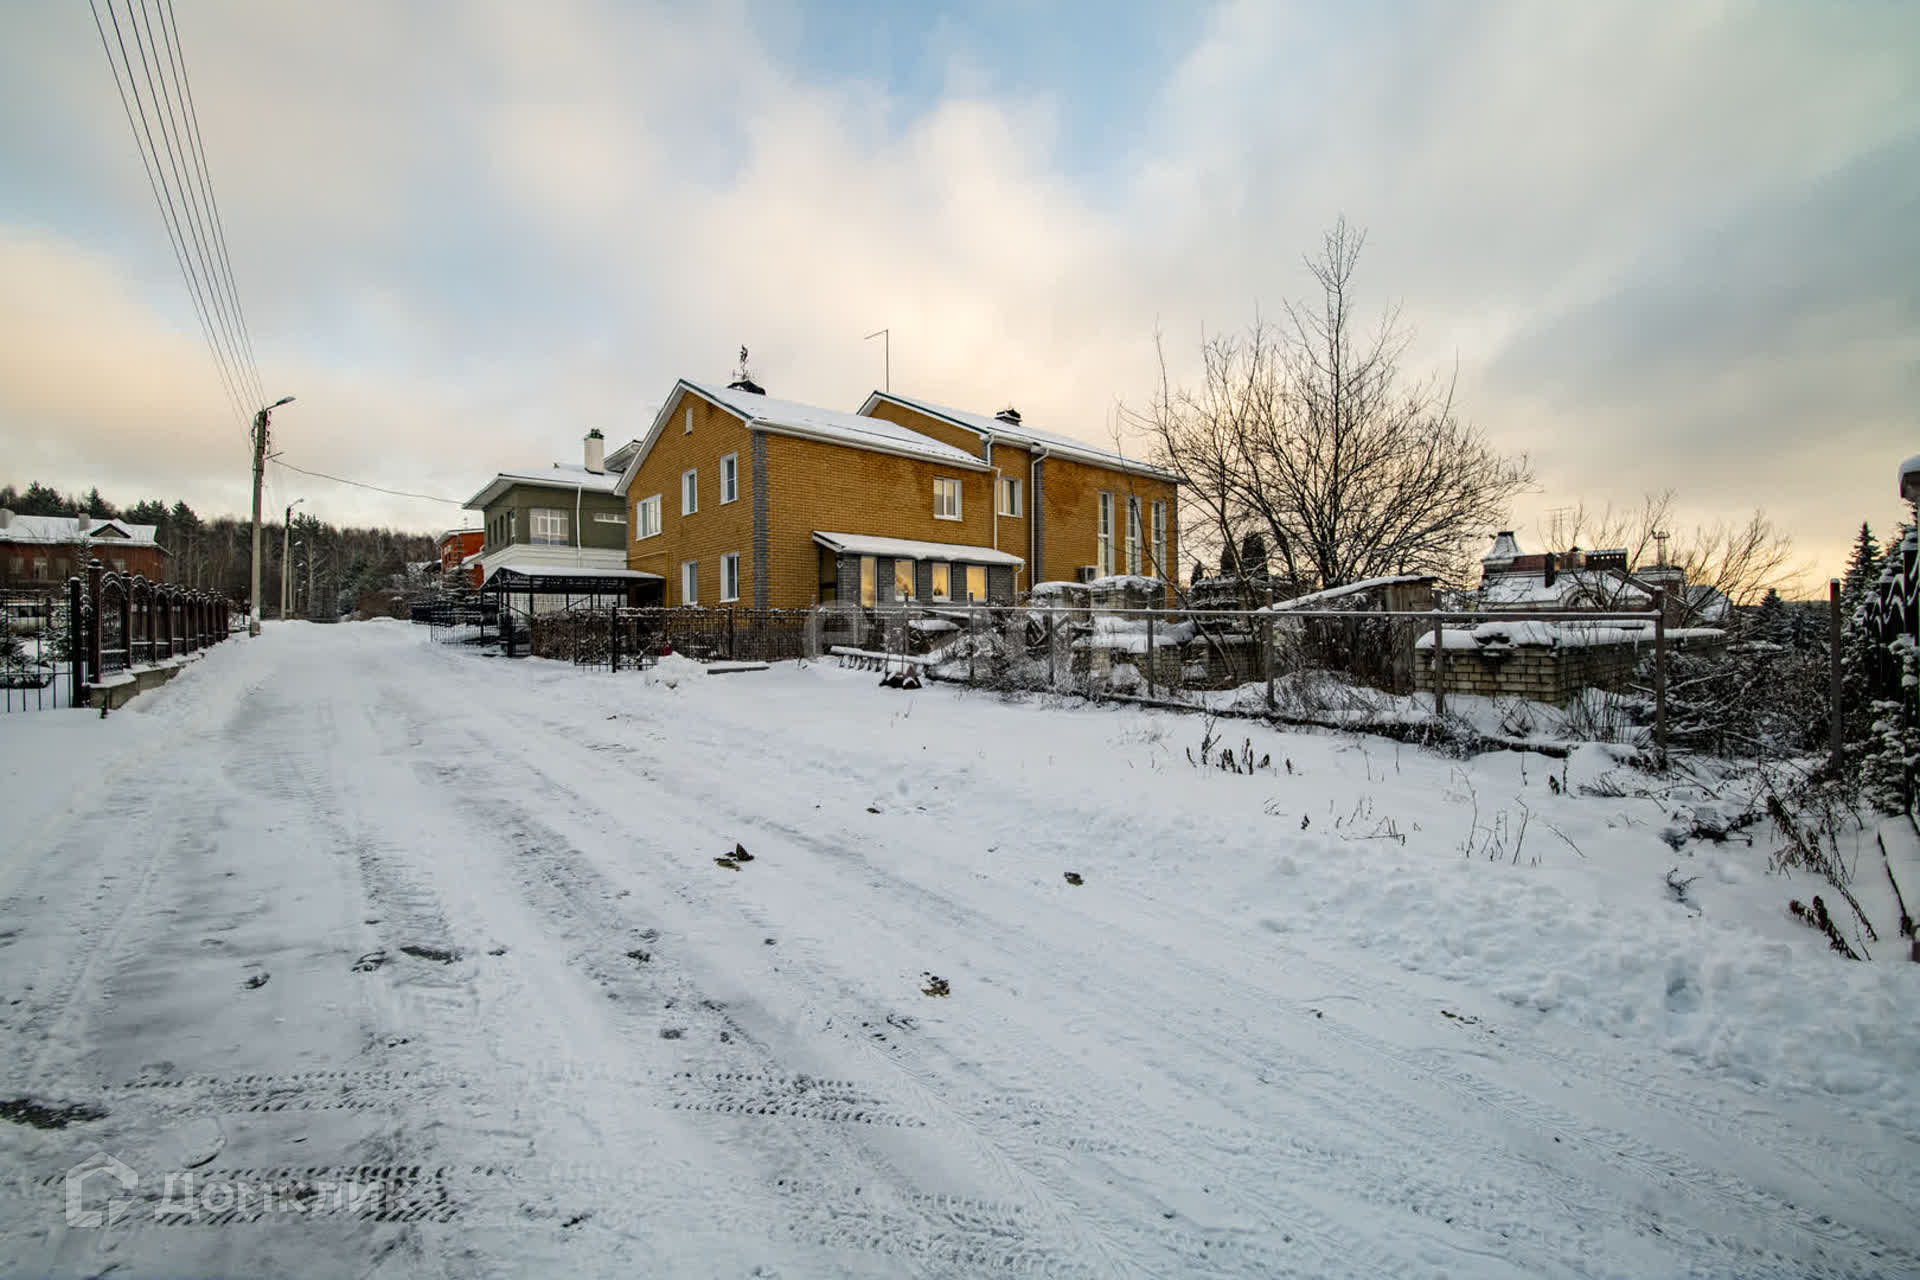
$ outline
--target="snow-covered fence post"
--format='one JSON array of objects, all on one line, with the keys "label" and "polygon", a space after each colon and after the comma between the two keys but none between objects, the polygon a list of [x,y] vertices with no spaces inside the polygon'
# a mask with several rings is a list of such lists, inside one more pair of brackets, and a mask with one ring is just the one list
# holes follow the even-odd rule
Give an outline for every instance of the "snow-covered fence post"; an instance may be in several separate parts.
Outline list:
[{"label": "snow-covered fence post", "polygon": [[67,586],[67,637],[66,650],[68,659],[70,683],[69,707],[83,706],[85,681],[81,645],[84,621],[82,606],[81,582],[78,576],[70,576]]},{"label": "snow-covered fence post", "polygon": [[1049,689],[1057,688],[1057,660],[1055,607],[1049,604],[1046,613],[1046,641],[1048,654],[1049,682]]},{"label": "snow-covered fence post", "polygon": [[1667,750],[1666,701],[1667,651],[1666,638],[1666,591],[1657,587],[1653,592],[1656,673],[1655,671],[1655,749],[1657,767],[1662,770],[1666,768]]},{"label": "snow-covered fence post", "polygon": [[1434,690],[1434,709],[1436,718],[1444,714],[1445,682],[1443,628],[1443,619],[1436,615],[1433,625],[1433,644],[1432,675]]},{"label": "snow-covered fence post", "polygon": [[1829,585],[1829,661],[1830,669],[1829,692],[1830,764],[1837,774],[1841,765],[1844,749],[1844,729],[1842,717],[1842,619],[1840,578],[1831,578]]},{"label": "snow-covered fence post", "polygon": [[1274,667],[1274,619],[1272,613],[1266,613],[1262,620],[1260,641],[1262,665],[1265,683],[1265,694],[1267,710],[1271,713],[1276,710]]},{"label": "snow-covered fence post", "polygon": [[103,626],[102,591],[105,567],[98,559],[90,559],[87,566],[87,572],[93,624],[89,631],[88,646],[89,683],[97,683],[102,677],[103,652],[102,639]]},{"label": "snow-covered fence post", "polygon": [[1150,699],[1155,695],[1155,679],[1154,672],[1156,628],[1154,615],[1150,612],[1147,618],[1147,635],[1145,659],[1145,667],[1147,694]]},{"label": "snow-covered fence post", "polygon": [[970,686],[976,682],[976,675],[978,640],[978,615],[977,606],[969,596],[968,614],[969,644],[969,662],[968,681]]}]

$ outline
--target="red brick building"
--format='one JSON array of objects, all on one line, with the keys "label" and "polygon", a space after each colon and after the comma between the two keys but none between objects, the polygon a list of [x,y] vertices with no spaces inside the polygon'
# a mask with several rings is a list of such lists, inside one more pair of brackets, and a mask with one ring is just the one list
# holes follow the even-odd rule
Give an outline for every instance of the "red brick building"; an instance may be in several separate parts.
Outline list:
[{"label": "red brick building", "polygon": [[478,558],[484,547],[485,530],[477,528],[448,530],[440,535],[437,545],[442,575],[451,578],[471,557],[472,563],[466,565],[466,584],[477,589],[482,583],[482,571]]},{"label": "red brick building", "polygon": [[0,508],[0,585],[14,588],[59,585],[72,576],[82,575],[89,559],[99,559],[108,570],[140,575],[151,581],[168,580],[168,553],[155,542],[156,526],[131,524],[117,519],[17,515]]}]

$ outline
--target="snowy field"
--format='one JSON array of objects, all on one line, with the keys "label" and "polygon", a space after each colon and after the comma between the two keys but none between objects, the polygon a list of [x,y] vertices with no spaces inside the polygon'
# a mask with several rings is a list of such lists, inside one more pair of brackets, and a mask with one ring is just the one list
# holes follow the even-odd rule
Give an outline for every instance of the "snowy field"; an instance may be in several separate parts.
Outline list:
[{"label": "snowy field", "polygon": [[[1375,738],[1218,726],[1272,765],[1247,777],[1189,765],[1204,725],[1196,716],[876,687],[876,676],[816,665],[719,676],[682,662],[619,676],[438,646],[407,624],[289,625],[223,647],[109,719],[69,712],[0,716],[0,1274],[476,1276],[1916,1276],[1920,1258],[1920,965],[1899,962],[1882,896],[1861,895],[1883,930],[1873,964],[1849,964],[1784,909],[1825,886],[1767,873],[1772,832],[1673,850],[1661,833],[1729,803],[1706,788],[1662,792],[1597,746],[1561,761],[1509,752],[1459,762]],[[1894,845],[1911,899],[1920,882],[1911,836]],[[1663,883],[1672,866],[1695,879],[1683,904]]]}]

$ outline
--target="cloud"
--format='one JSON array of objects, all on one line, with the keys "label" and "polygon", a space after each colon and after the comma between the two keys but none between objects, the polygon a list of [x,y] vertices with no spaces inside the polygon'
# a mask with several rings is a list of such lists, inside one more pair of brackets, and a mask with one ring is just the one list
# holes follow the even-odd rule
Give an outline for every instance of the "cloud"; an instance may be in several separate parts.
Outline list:
[{"label": "cloud", "polygon": [[[494,468],[570,455],[585,427],[637,435],[675,376],[720,377],[743,342],[776,393],[849,408],[882,379],[876,328],[891,328],[894,386],[983,409],[1015,401],[1033,422],[1104,440],[1117,400],[1144,401],[1157,375],[1153,335],[1164,330],[1175,376],[1190,376],[1200,333],[1235,327],[1305,289],[1300,257],[1338,213],[1370,229],[1360,282],[1368,305],[1398,304],[1417,331],[1413,371],[1459,367],[1463,407],[1497,442],[1535,455],[1548,506],[1672,485],[1704,516],[1768,507],[1820,558],[1836,559],[1852,525],[1898,511],[1880,473],[1911,450],[1920,293],[1908,248],[1920,154],[1920,86],[1910,60],[1920,22],[1906,5],[1826,11],[1699,4],[1586,6],[1400,4],[1343,11],[1228,2],[1143,40],[1072,40],[1020,5],[902,20],[855,49],[820,35],[806,6],[775,3],[697,9],[574,1],[539,8],[492,1],[399,6],[196,6],[180,16],[236,269],[266,382],[300,395],[280,424],[289,460],[402,488],[470,494]],[[28,180],[0,199],[0,247],[12,287],[0,308],[0,440],[18,476],[237,508],[246,496],[222,402],[86,15],[53,4],[27,10],[0,70],[35,116],[0,112],[0,165]],[[439,526],[447,511],[337,488],[315,492],[320,514]]]}]

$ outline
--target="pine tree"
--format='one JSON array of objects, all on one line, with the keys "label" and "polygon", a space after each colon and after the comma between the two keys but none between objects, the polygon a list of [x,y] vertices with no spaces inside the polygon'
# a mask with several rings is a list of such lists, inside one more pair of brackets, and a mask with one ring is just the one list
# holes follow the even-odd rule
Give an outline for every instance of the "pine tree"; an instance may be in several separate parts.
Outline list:
[{"label": "pine tree", "polygon": [[1755,635],[1758,639],[1777,644],[1786,644],[1789,638],[1786,605],[1775,589],[1769,588],[1759,604],[1755,621]]},{"label": "pine tree", "polygon": [[1863,521],[1842,580],[1842,606],[1850,608],[1857,605],[1865,590],[1878,579],[1882,563],[1882,553],[1868,523]]},{"label": "pine tree", "polygon": [[90,490],[83,501],[85,516],[95,519],[113,519],[119,514],[116,508],[104,498],[96,486]]}]

